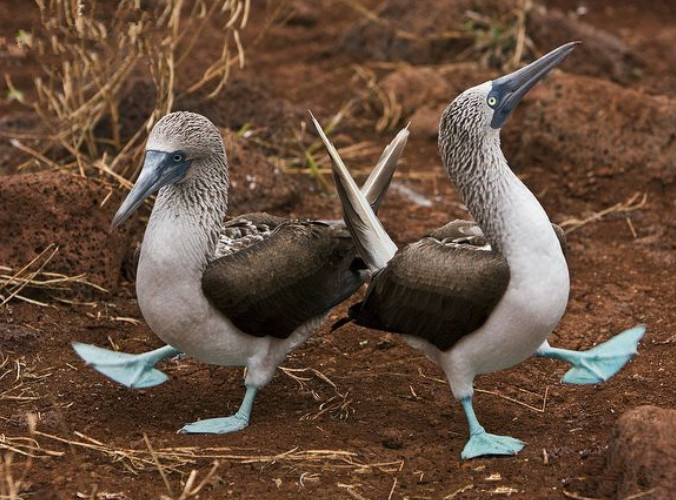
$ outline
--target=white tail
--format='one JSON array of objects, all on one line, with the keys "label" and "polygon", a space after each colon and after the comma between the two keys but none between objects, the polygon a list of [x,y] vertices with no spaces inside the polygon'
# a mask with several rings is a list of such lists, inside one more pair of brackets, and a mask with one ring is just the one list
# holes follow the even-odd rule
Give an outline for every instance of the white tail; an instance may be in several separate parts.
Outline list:
[{"label": "white tail", "polygon": [[[408,125],[395,136],[395,137],[385,148],[380,158],[361,189],[362,192],[376,214],[381,202],[388,189],[399,159],[405,147],[409,133]],[[319,125],[315,122],[315,126]]]},{"label": "white tail", "polygon": [[[378,164],[364,186],[365,194],[360,191],[333,145],[328,139],[318,121],[312,116],[313,122],[332,160],[333,176],[343,207],[345,222],[358,247],[361,256],[372,271],[376,271],[385,267],[397,251],[397,247],[387,233],[368,202],[379,202],[382,197],[382,183],[378,180],[377,171],[387,171],[386,167],[393,170],[404,146],[408,135],[408,128],[403,129],[385,150]],[[368,200],[365,193],[374,198]],[[390,184],[388,178],[386,186]],[[373,176],[373,181],[369,182]]]}]

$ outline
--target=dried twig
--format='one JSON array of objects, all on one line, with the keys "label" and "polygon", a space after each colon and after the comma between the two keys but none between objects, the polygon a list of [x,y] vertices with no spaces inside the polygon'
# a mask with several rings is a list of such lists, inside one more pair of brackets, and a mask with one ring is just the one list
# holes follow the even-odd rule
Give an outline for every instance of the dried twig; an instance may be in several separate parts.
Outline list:
[{"label": "dried twig", "polygon": [[[525,407],[533,411],[540,413],[544,413],[546,410],[546,404],[548,395],[549,387],[547,386],[542,397],[543,402],[542,407],[539,408],[519,400],[503,394],[499,392],[476,388],[474,391],[478,393],[482,393],[495,396]],[[448,382],[439,378],[426,375],[421,368],[418,368],[418,372],[421,377],[444,385],[448,385]]]},{"label": "dried twig", "polygon": [[628,213],[642,208],[646,205],[647,199],[647,193],[642,193],[636,192],[625,201],[619,202],[612,206],[602,210],[595,212],[591,215],[583,219],[573,218],[563,221],[559,225],[564,228],[566,235],[590,223],[599,221],[604,217],[612,213]]},{"label": "dried twig", "polygon": [[[21,132],[3,131],[3,135],[16,139],[14,146],[29,154],[41,165],[60,170],[75,170],[80,176],[89,176],[97,180],[112,179],[127,189],[136,171],[129,159],[140,159],[145,134],[159,117],[171,111],[177,97],[208,88],[208,98],[215,97],[224,88],[234,64],[244,65],[244,51],[239,32],[245,28],[251,6],[250,0],[198,0],[188,9],[185,1],[159,2],[140,9],[138,0],[119,0],[111,19],[102,20],[95,2],[78,3],[67,0],[36,0],[40,13],[40,21],[32,36],[22,39],[23,48],[40,62],[44,61],[41,73],[34,81],[37,98],[31,105],[44,125],[45,131],[37,137],[44,146],[37,150],[17,141],[22,137]],[[131,137],[123,137],[120,101],[131,80],[144,71],[155,84],[156,96],[153,112],[137,131],[129,131]],[[220,53],[207,69],[192,82],[176,76],[188,74],[180,71],[204,38],[206,25],[218,23],[221,28],[208,44],[220,44]]]}]

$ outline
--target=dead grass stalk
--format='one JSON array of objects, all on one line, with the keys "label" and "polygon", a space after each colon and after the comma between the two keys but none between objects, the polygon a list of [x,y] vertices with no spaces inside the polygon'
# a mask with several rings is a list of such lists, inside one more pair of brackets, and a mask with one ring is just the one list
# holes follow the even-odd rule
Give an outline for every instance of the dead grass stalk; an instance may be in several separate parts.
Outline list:
[{"label": "dead grass stalk", "polygon": [[[208,0],[155,2],[142,6],[138,0],[123,0],[114,3],[90,1],[85,3],[68,0],[35,0],[40,12],[40,22],[32,34],[19,38],[24,50],[42,63],[42,74],[35,79],[36,100],[29,104],[42,120],[45,132],[38,137],[42,145],[37,151],[16,141],[15,146],[29,154],[40,164],[52,168],[65,168],[96,179],[111,179],[127,188],[136,171],[134,159],[140,159],[144,137],[158,118],[172,110],[177,99],[202,90],[208,98],[214,98],[223,90],[234,65],[241,67],[246,61],[239,31],[246,27],[251,7],[251,0]],[[139,75],[152,80],[156,95],[152,113],[138,130],[125,130],[121,99]],[[193,78],[182,69],[206,43],[220,46],[219,54],[202,73]],[[220,30],[208,30],[210,40],[204,40],[207,25],[218,25]],[[12,137],[12,132],[3,131],[3,135]]]},{"label": "dead grass stalk", "polygon": [[[630,197],[624,201],[615,204],[605,209],[593,213],[589,216],[584,218],[574,218],[568,219],[560,223],[566,234],[570,233],[590,223],[597,222],[606,216],[615,213],[629,213],[641,209],[646,205],[647,199],[647,193],[636,192]],[[636,237],[636,231],[632,230],[633,237]],[[634,228],[630,224],[630,228]]]},{"label": "dead grass stalk", "polygon": [[0,265],[0,308],[14,299],[24,301],[36,305],[45,307],[49,304],[24,296],[20,293],[25,289],[43,290],[51,294],[69,292],[76,286],[85,286],[103,292],[107,291],[103,288],[86,280],[86,274],[70,276],[59,273],[46,271],[45,269],[58,251],[58,246],[52,243],[47,246],[43,251],[22,268],[16,271],[9,267]]}]

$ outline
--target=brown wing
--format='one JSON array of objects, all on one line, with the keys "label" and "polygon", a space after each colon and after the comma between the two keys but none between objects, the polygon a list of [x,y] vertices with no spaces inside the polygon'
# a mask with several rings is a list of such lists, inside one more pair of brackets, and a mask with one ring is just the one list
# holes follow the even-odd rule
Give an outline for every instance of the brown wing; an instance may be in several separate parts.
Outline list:
[{"label": "brown wing", "polygon": [[482,250],[455,243],[446,244],[434,237],[427,237],[408,246],[394,256],[386,268],[374,275],[364,301],[350,308],[350,316],[360,325],[395,333],[407,334],[423,338],[441,350],[448,350],[462,337],[473,332],[483,325],[504,293],[509,282],[509,268],[505,259],[492,251]]},{"label": "brown wing", "polygon": [[202,288],[209,301],[245,333],[260,337],[268,335],[279,338],[286,338],[305,322],[327,312],[354,293],[363,282],[365,274],[363,262],[356,257],[356,250],[351,238],[346,230],[318,222],[285,222],[280,224],[264,239],[242,249],[214,260],[207,267],[202,278]]}]

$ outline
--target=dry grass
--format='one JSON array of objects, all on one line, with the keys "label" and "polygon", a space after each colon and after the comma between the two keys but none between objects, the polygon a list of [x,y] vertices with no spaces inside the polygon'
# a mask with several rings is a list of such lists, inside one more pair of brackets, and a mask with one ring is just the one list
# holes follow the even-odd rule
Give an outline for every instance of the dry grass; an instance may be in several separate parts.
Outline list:
[{"label": "dry grass", "polygon": [[[33,34],[21,38],[25,51],[42,62],[42,74],[35,79],[36,100],[30,104],[41,119],[45,132],[34,137],[41,145],[36,151],[17,141],[32,138],[6,131],[2,133],[15,140],[14,145],[33,156],[32,164],[77,171],[80,175],[112,180],[127,188],[136,171],[128,165],[138,164],[146,134],[159,117],[171,111],[177,99],[199,91],[214,99],[224,87],[234,65],[242,66],[245,60],[240,31],[246,26],[251,7],[251,0],[196,0],[192,2],[181,0],[156,2],[156,7],[141,8],[141,0],[122,0],[114,6],[106,2],[63,0],[36,0],[41,20]],[[156,93],[153,111],[139,130],[124,132],[121,99],[133,79],[140,75],[152,80]],[[220,39],[210,38],[207,45],[220,47],[219,55],[193,80],[188,79],[183,69],[205,41],[201,39],[207,25],[220,26]]]},{"label": "dry grass", "polygon": [[14,463],[14,452],[0,453],[0,500],[21,500],[28,497],[22,495],[31,484],[25,480],[32,466],[32,459],[30,458],[23,463],[19,468]]},{"label": "dry grass", "polygon": [[[295,381],[301,390],[309,392],[315,401],[320,403],[317,411],[309,412],[302,416],[299,420],[316,420],[326,414],[334,418],[345,420],[354,413],[354,409],[351,405],[352,401],[349,397],[349,392],[339,390],[338,386],[327,376],[319,370],[312,368],[306,368],[296,369],[280,367],[280,371]],[[323,385],[323,389],[310,387],[310,381],[319,381]],[[324,389],[329,387],[329,393],[327,396]]]},{"label": "dry grass", "polygon": [[500,16],[483,14],[472,11],[467,12],[463,30],[472,35],[473,44],[457,57],[457,61],[476,61],[485,66],[499,69],[503,71],[510,71],[518,67],[528,50],[532,53],[536,52],[535,46],[526,32],[526,22],[529,14],[533,7],[533,0],[521,0],[516,8]]},{"label": "dry grass", "polygon": [[[343,0],[344,3],[372,23],[387,27],[397,38],[415,41],[457,40],[464,43],[471,42],[470,46],[454,58],[454,62],[473,61],[485,66],[505,70],[512,70],[519,66],[522,59],[528,50],[535,54],[534,44],[526,32],[526,21],[534,5],[534,0],[520,0],[515,8],[500,14],[494,12],[482,13],[470,10],[464,12],[464,19],[459,18],[457,25],[424,33],[411,32],[406,29],[368,9],[357,0]],[[387,64],[398,66],[399,62]]]},{"label": "dry grass", "polygon": [[[597,211],[586,217],[582,218],[573,218],[565,220],[559,224],[564,230],[566,235],[588,224],[602,220],[606,216],[612,214],[626,214],[643,208],[647,202],[647,194],[637,192],[627,199],[617,203],[608,208]],[[638,237],[630,218],[627,216],[626,220],[633,237]]]},{"label": "dry grass", "polygon": [[107,291],[103,288],[87,281],[85,274],[70,276],[45,270],[58,251],[58,246],[51,244],[26,265],[17,271],[5,266],[0,266],[0,308],[13,300],[19,300],[40,306],[47,307],[47,303],[27,297],[21,293],[25,290],[40,290],[47,293],[54,300],[73,303],[68,299],[62,296],[74,291],[75,287],[83,286],[103,292]]},{"label": "dry grass", "polygon": [[[458,40],[458,46],[468,47],[454,56],[449,62],[434,66],[442,74],[448,74],[452,79],[452,73],[460,68],[481,66],[498,69],[505,72],[518,68],[526,56],[538,53],[526,29],[528,17],[534,6],[534,0],[520,0],[513,9],[481,12],[467,10],[449,28],[421,33],[410,32],[404,29],[393,20],[384,19],[376,13],[365,8],[360,2],[353,0],[342,1],[372,23],[387,27],[395,37],[418,42],[430,42],[452,40]],[[355,101],[362,115],[378,117],[373,125],[378,134],[400,126],[403,118],[401,105],[394,94],[383,89],[379,83],[380,77],[390,71],[410,66],[410,63],[403,61],[392,61],[378,62],[370,61],[360,65],[354,66],[357,97]]]},{"label": "dry grass", "polygon": [[134,474],[144,471],[158,470],[158,465],[165,474],[174,473],[184,474],[186,468],[195,466],[201,462],[229,462],[243,464],[257,464],[263,466],[276,465],[286,467],[302,467],[313,470],[350,470],[359,473],[367,473],[375,471],[386,473],[398,472],[404,464],[400,461],[369,463],[360,458],[359,453],[342,450],[302,450],[295,448],[281,453],[263,452],[256,454],[238,453],[236,448],[224,447],[197,447],[155,448],[149,447],[136,449],[121,447],[105,443],[79,432],[75,432],[75,439],[67,438],[35,430],[34,435],[36,441],[25,445],[25,451],[37,454],[43,449],[37,440],[55,441],[75,448],[84,449],[106,456],[114,463],[118,463]]},{"label": "dry grass", "polygon": [[[324,192],[333,192],[333,184],[326,178],[331,175],[330,160],[324,149],[323,144],[313,129],[308,129],[306,120],[301,120],[296,127],[290,127],[288,133],[276,139],[274,143],[263,138],[258,131],[246,129],[239,132],[248,141],[261,147],[267,151],[269,160],[273,162],[280,170],[288,174],[296,174],[308,175],[315,179]],[[338,148],[340,154],[345,161],[360,162],[378,157],[381,151],[380,147],[369,141],[352,141],[351,138],[338,135],[335,139],[348,145]],[[327,136],[335,133],[340,124],[350,117],[353,101],[349,101],[338,110],[328,122],[326,129]]]}]

